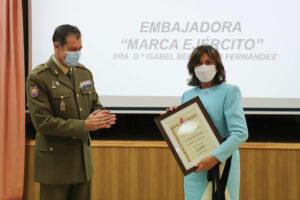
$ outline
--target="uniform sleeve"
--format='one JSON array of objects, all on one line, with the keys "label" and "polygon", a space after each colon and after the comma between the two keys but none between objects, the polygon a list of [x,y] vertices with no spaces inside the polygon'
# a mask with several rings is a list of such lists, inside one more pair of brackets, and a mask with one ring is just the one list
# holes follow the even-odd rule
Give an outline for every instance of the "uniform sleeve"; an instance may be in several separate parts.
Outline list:
[{"label": "uniform sleeve", "polygon": [[[91,112],[92,112],[98,109],[102,110],[106,110],[105,109],[101,103],[100,102],[99,97],[96,91],[96,88],[95,91],[93,94],[92,101],[92,105]],[[94,84],[93,76],[91,72],[90,73],[91,76],[92,78]]]},{"label": "uniform sleeve", "polygon": [[102,110],[106,110],[105,109],[100,102],[97,92],[95,91],[93,95],[92,106],[92,112],[98,109]]},{"label": "uniform sleeve", "polygon": [[222,163],[228,158],[247,140],[248,136],[248,131],[246,122],[245,117],[241,103],[241,93],[238,87],[237,86],[233,86],[227,95],[225,100],[224,109],[224,114],[229,134],[229,136],[213,154],[218,160]]},{"label": "uniform sleeve", "polygon": [[[85,129],[85,120],[71,119],[65,120],[58,117],[54,117],[48,98],[46,88],[43,88],[43,84],[39,84],[38,85],[39,81],[36,74],[35,77],[29,76],[26,81],[26,89],[28,106],[30,111],[31,118],[34,126],[39,134],[61,137],[82,137],[86,136],[88,132]],[[37,88],[37,92],[35,95],[31,95],[31,88],[33,87]]]}]

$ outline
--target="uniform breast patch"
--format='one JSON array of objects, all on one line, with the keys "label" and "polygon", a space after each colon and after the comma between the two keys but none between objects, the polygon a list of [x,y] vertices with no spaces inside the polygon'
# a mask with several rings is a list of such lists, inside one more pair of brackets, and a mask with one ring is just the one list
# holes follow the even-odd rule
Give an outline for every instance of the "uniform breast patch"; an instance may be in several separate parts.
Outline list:
[{"label": "uniform breast patch", "polygon": [[34,86],[30,87],[30,95],[33,97],[37,97],[38,95],[38,90],[37,86]]}]

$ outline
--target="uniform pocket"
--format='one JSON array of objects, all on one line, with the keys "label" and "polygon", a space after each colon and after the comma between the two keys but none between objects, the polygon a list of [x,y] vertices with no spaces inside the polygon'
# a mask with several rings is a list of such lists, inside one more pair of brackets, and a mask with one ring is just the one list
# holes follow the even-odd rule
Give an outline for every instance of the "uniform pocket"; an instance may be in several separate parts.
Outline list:
[{"label": "uniform pocket", "polygon": [[57,99],[63,99],[70,98],[72,94],[58,93],[53,93],[52,96],[52,98]]},{"label": "uniform pocket", "polygon": [[49,142],[46,144],[41,144],[37,147],[38,151],[43,152],[55,153],[56,152],[66,152],[70,150],[72,145],[68,142]]},{"label": "uniform pocket", "polygon": [[74,94],[57,92],[52,94],[52,101],[51,99],[52,109],[53,111],[56,116],[64,118],[64,119],[72,117],[73,109],[76,108],[76,105],[74,101],[74,98],[72,98],[73,95]]},{"label": "uniform pocket", "polygon": [[91,86],[84,87],[80,88],[80,91],[82,95],[83,101],[87,104],[85,105],[89,107],[86,108],[90,111],[92,106],[93,96],[93,95],[95,91],[94,86],[91,85]]},{"label": "uniform pocket", "polygon": [[80,88],[81,93],[84,95],[90,95],[94,93],[95,91],[94,86],[86,86],[88,87],[84,87]]}]

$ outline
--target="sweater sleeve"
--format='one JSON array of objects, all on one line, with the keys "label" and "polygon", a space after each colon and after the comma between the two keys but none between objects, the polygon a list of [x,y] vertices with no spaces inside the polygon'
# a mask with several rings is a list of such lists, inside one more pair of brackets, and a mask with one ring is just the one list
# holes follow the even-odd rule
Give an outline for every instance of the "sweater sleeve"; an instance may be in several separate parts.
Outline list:
[{"label": "sweater sleeve", "polygon": [[224,110],[224,114],[228,131],[229,132],[229,136],[220,146],[213,154],[218,160],[222,163],[228,158],[247,140],[248,136],[248,131],[246,122],[245,117],[241,103],[241,93],[237,85],[230,88],[225,99]]},{"label": "sweater sleeve", "polygon": [[181,98],[181,104],[185,103],[185,98],[184,100],[185,93],[184,93]]}]

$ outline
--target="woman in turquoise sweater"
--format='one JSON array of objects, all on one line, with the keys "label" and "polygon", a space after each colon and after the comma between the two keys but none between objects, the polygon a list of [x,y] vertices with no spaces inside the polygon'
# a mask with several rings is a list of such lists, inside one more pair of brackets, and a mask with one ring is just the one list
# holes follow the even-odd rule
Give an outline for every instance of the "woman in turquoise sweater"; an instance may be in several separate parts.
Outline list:
[{"label": "woman in turquoise sweater", "polygon": [[223,139],[227,138],[213,154],[205,158],[197,164],[198,169],[184,178],[185,196],[186,200],[212,200],[212,182],[207,181],[207,172],[219,163],[223,163],[220,166],[220,173],[222,173],[224,167],[224,162],[231,156],[231,162],[229,174],[225,191],[225,200],[235,200],[239,199],[240,169],[240,165],[238,148],[247,140],[248,136],[247,126],[241,102],[241,93],[238,87],[236,86],[224,83],[226,82],[225,71],[219,54],[217,50],[210,46],[202,45],[193,50],[188,63],[188,70],[191,77],[188,84],[189,85],[194,87],[183,94],[182,99],[182,103],[184,103],[195,97],[199,96],[202,102],[218,131]]}]

